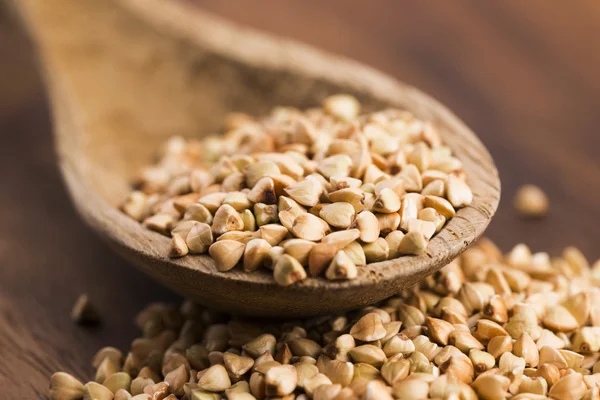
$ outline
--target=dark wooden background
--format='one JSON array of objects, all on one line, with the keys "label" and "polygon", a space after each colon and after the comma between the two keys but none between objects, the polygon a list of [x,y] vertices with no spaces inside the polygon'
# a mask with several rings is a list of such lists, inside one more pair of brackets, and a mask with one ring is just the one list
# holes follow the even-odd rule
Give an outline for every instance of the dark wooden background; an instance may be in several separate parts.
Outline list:
[{"label": "dark wooden background", "polygon": [[[565,245],[578,245],[592,261],[600,257],[600,77],[600,2],[589,0],[554,2],[539,0],[429,2],[385,0],[364,1],[360,0],[254,0],[251,7],[245,0],[189,0],[232,19],[307,42],[370,64],[426,91],[448,105],[477,132],[497,162],[503,185],[503,197],[498,214],[487,233],[505,249],[523,240],[537,250],[558,254]],[[135,313],[151,300],[178,300],[178,296],[164,289],[119,259],[79,220],[70,203],[57,170],[52,147],[50,115],[30,47],[5,10],[0,13],[0,266],[0,398],[39,398],[46,394],[50,373],[64,369],[85,380],[91,375],[90,357],[101,345],[115,345],[125,350],[137,333],[131,321]],[[532,182],[544,188],[552,201],[552,212],[545,220],[524,222],[514,214],[511,203],[517,186]],[[81,292],[87,292],[100,309],[105,323],[97,329],[84,329],[70,323],[69,312],[74,301]]]}]

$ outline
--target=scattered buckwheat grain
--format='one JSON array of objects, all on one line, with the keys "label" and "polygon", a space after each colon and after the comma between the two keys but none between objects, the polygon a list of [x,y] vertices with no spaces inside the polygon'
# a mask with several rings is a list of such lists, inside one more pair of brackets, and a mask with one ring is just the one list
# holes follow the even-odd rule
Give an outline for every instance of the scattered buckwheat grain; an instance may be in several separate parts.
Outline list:
[{"label": "scattered buckwheat grain", "polygon": [[524,217],[528,217],[532,218],[545,216],[548,212],[550,207],[549,205],[549,201],[545,193],[537,186],[528,184],[520,187],[518,190],[514,200],[514,205],[519,214]]},{"label": "scattered buckwheat grain", "polygon": [[73,306],[71,313],[71,317],[74,322],[81,324],[95,324],[99,322],[100,318],[96,308],[90,300],[87,294],[81,294],[78,298]]}]

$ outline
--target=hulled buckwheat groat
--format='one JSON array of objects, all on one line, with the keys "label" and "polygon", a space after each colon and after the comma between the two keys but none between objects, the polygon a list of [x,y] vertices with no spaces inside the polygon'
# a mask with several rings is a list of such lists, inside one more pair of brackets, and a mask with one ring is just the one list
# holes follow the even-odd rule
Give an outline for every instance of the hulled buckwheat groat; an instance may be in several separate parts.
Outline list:
[{"label": "hulled buckwheat groat", "polygon": [[550,207],[548,198],[541,188],[535,185],[528,184],[520,187],[517,192],[514,199],[514,205],[516,210],[522,217],[531,218],[537,218],[544,217],[549,211]]},{"label": "hulled buckwheat groat", "polygon": [[[560,257],[550,259],[547,253],[532,253],[526,245],[519,245],[503,256],[491,242],[482,240],[445,268],[406,291],[381,303],[352,312],[283,323],[246,320],[209,311],[186,301],[180,309],[162,304],[151,305],[137,316],[136,323],[144,335],[134,340],[125,355],[113,347],[102,348],[94,357],[95,381],[84,384],[65,372],[53,374],[51,381],[50,398],[54,400],[76,399],[121,400],[190,400],[219,399],[238,400],[269,399],[304,400],[473,399],[518,399],[594,400],[600,398],[600,260],[590,267],[585,257],[575,248],[567,248]],[[347,261],[337,260],[339,267]]]},{"label": "hulled buckwheat groat", "polygon": [[[247,272],[271,266],[278,284],[289,285],[307,276],[306,269],[313,275],[322,275],[329,279],[351,279],[357,276],[357,266],[422,252],[430,240],[459,209],[471,203],[473,195],[466,182],[462,164],[442,142],[433,126],[406,111],[392,109],[361,115],[359,102],[351,96],[337,95],[326,98],[322,108],[303,110],[279,107],[261,120],[239,114],[230,116],[224,135],[189,141],[176,137],[168,142],[158,163],[143,170],[137,183],[138,190],[132,192],[122,206],[122,210],[148,228],[172,237],[170,257],[209,253],[219,271],[228,271],[240,263]],[[270,248],[284,248],[278,252]]]}]

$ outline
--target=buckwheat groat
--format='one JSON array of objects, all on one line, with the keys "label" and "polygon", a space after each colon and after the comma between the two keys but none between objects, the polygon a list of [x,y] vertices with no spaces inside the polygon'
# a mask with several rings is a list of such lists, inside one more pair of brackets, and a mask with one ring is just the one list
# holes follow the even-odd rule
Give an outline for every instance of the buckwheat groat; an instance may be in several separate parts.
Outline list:
[{"label": "buckwheat groat", "polygon": [[544,217],[549,211],[549,201],[545,193],[537,186],[529,184],[520,187],[514,199],[514,206],[521,216],[531,218]]}]

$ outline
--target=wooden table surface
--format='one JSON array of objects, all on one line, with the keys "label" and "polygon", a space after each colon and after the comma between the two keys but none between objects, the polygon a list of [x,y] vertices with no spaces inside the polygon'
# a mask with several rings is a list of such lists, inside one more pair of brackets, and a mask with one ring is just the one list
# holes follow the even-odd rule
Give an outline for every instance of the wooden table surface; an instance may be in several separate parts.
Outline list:
[{"label": "wooden table surface", "polygon": [[[540,0],[434,2],[379,0],[368,2],[357,0],[255,0],[250,8],[245,0],[189,0],[232,19],[304,41],[370,64],[434,95],[466,121],[489,148],[499,168],[503,186],[503,200],[487,234],[505,249],[525,240],[535,250],[557,254],[567,245],[578,245],[592,261],[600,257],[599,235],[600,209],[600,3],[595,1],[551,2]],[[77,218],[61,181],[53,152],[49,111],[30,47],[5,10],[0,12],[0,131],[3,139],[0,149],[0,386],[6,399],[42,398],[47,392],[49,374],[57,370],[66,370],[85,380],[91,373],[90,356],[101,346],[114,345],[125,350],[137,333],[131,319],[149,301],[178,300],[178,296],[164,289],[117,257]],[[523,222],[514,214],[511,202],[517,186],[534,182],[545,189],[551,200],[552,212],[545,220]],[[105,322],[98,328],[86,329],[73,325],[68,315],[75,299],[80,293],[87,292],[100,310]]]}]

